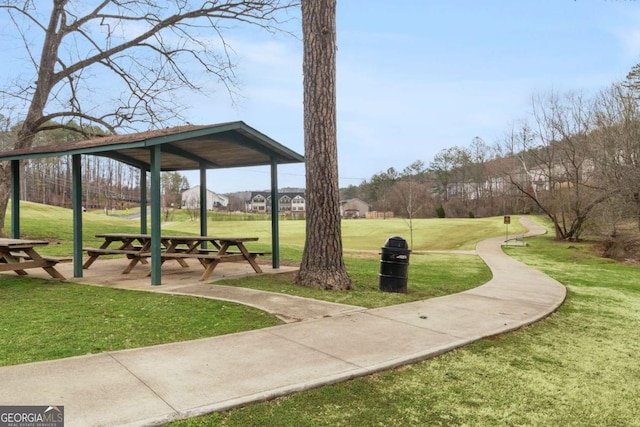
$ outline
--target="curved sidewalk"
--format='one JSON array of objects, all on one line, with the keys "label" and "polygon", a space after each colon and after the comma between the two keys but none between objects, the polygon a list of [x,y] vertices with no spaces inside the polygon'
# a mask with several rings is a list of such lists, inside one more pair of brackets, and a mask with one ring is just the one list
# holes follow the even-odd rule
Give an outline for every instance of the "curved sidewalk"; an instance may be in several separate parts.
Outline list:
[{"label": "curved sidewalk", "polygon": [[[505,255],[501,250],[502,238],[495,238],[480,242],[476,251],[493,271],[493,279],[480,287],[454,295],[378,309],[355,311],[248,332],[185,342],[0,368],[0,404],[5,405],[64,405],[66,426],[117,425],[157,425],[168,421],[225,409],[340,381],[432,357],[482,338],[516,329],[546,317],[561,305],[565,297],[565,288],[553,279]],[[539,232],[533,224],[525,223],[534,233]]]}]

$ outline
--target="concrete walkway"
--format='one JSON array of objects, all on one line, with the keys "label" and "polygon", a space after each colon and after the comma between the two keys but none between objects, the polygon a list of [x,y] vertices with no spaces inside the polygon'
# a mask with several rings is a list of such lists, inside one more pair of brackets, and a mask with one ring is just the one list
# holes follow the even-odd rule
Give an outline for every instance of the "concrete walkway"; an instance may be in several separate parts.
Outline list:
[{"label": "concrete walkway", "polygon": [[[186,342],[0,368],[0,404],[5,405],[64,405],[66,426],[158,425],[168,421],[226,409],[364,375],[432,357],[482,338],[516,329],[546,317],[561,305],[565,297],[565,287],[547,276],[505,255],[501,249],[502,237],[480,242],[476,251],[493,271],[493,278],[483,286],[457,294],[429,300],[370,310],[338,305],[328,315],[316,306],[316,312],[309,316],[296,315],[305,320],[265,329]],[[544,231],[524,217],[523,221],[533,235]],[[300,298],[295,301],[296,311],[303,313],[307,300]],[[186,286],[173,292],[198,293],[198,289]],[[253,302],[260,299],[259,294],[252,294]]]},{"label": "concrete walkway", "polygon": [[[149,266],[139,266],[126,276],[120,273],[129,261],[121,259],[100,260],[89,269],[83,272],[84,278],[71,278],[66,281],[89,284],[97,286],[169,294],[194,296],[235,302],[257,308],[272,314],[287,323],[326,317],[356,311],[363,311],[364,307],[359,307],[322,301],[274,292],[259,291],[251,289],[211,284],[217,280],[256,275],[249,263],[221,263],[214,271],[209,283],[199,281],[202,269],[200,265],[193,265],[186,268],[175,265],[163,265],[162,286],[150,286]],[[277,271],[264,263],[261,267],[264,274],[279,274],[295,271],[299,268],[281,266]],[[72,264],[58,264],[57,269],[66,277],[73,277]],[[40,273],[29,273],[35,277],[48,278],[43,269]]]}]

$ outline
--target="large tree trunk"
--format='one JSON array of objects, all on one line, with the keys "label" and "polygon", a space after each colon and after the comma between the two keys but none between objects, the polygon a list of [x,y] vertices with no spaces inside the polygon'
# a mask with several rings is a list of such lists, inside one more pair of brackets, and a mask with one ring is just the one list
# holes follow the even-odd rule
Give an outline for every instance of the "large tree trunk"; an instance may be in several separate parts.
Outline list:
[{"label": "large tree trunk", "polygon": [[336,110],[336,0],[302,0],[302,20],[304,44],[304,140],[306,163],[306,205],[307,209],[306,238],[302,262],[296,281],[300,285],[321,289],[336,290],[352,289],[353,285],[346,271],[343,259],[340,217],[337,153]]}]

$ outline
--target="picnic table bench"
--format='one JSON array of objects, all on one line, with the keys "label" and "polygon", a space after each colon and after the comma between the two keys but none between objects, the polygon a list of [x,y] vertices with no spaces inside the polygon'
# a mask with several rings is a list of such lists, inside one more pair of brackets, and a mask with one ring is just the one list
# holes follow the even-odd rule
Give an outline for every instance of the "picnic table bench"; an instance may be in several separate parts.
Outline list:
[{"label": "picnic table bench", "polygon": [[[255,251],[249,251],[243,243],[251,241],[257,241],[258,237],[230,237],[208,236],[166,236],[161,236],[161,263],[170,260],[175,260],[183,267],[188,267],[186,259],[196,259],[206,269],[199,280],[207,280],[220,262],[248,262],[256,273],[263,272],[255,260],[257,256],[268,254],[267,252]],[[84,263],[83,268],[88,268],[100,255],[125,255],[130,261],[122,274],[128,274],[140,262],[144,262],[151,257],[151,236],[147,234],[129,234],[107,233],[96,235],[105,239],[100,248],[84,248],[89,257]],[[210,243],[214,247],[210,249],[203,246]],[[231,246],[238,250],[227,251]],[[109,247],[116,242],[116,248]]]},{"label": "picnic table bench", "polygon": [[66,278],[54,267],[60,262],[69,262],[73,259],[69,257],[57,257],[42,255],[37,252],[35,247],[48,245],[48,241],[0,238],[0,272],[9,271],[13,271],[20,275],[25,275],[29,274],[25,270],[33,268],[43,268],[52,278],[62,279]]}]

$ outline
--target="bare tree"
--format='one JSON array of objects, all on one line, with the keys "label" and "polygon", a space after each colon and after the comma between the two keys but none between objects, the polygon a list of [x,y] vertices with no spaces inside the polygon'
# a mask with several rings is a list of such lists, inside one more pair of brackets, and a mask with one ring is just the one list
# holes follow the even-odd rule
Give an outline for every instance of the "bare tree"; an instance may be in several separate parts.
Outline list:
[{"label": "bare tree", "polygon": [[614,199],[616,213],[628,212],[627,217],[635,218],[638,230],[640,230],[640,106],[638,102],[640,90],[640,83],[628,81],[622,84],[615,84],[600,94],[596,101],[597,132],[593,134],[594,144],[592,156],[602,179],[612,183],[619,191],[619,196]]},{"label": "bare tree", "polygon": [[392,167],[383,172],[373,175],[368,184],[368,198],[376,203],[378,207],[383,213],[383,218],[386,218],[386,212],[390,210],[390,192],[399,177],[399,173]]},{"label": "bare tree", "polygon": [[421,161],[416,161],[404,169],[401,175],[401,179],[396,186],[397,188],[397,194],[401,200],[401,204],[404,209],[410,233],[410,248],[413,248],[414,223],[412,219],[417,218],[421,211],[425,211],[425,206],[428,194],[425,182],[425,164]]},{"label": "bare tree", "polygon": [[470,158],[469,171],[468,175],[472,185],[470,192],[470,197],[474,203],[474,207],[475,212],[469,211],[469,216],[490,216],[495,215],[496,193],[496,183],[490,172],[490,164],[493,159],[494,153],[481,137],[474,137],[469,148]]},{"label": "bare tree", "polygon": [[[12,99],[23,108],[24,114],[14,123],[20,123],[14,148],[31,147],[37,133],[50,129],[46,124],[54,120],[63,126],[73,119],[84,129],[86,124],[96,125],[112,132],[141,123],[148,127],[161,126],[167,118],[180,118],[174,93],[181,88],[196,90],[202,89],[192,76],[201,72],[214,77],[232,92],[234,83],[232,52],[223,35],[226,24],[252,24],[273,32],[280,24],[281,12],[295,4],[295,0],[104,0],[97,1],[54,0],[49,4],[27,0],[0,0],[0,11],[6,13],[16,32],[16,38],[23,42],[21,55],[29,59],[32,70],[19,75],[12,86],[0,90],[0,96]],[[0,234],[5,235],[4,218],[9,195],[8,183],[9,169],[3,164],[0,168],[0,228]]]},{"label": "bare tree", "polygon": [[306,163],[307,216],[306,227],[306,238],[302,261],[296,282],[304,286],[329,290],[339,290],[352,289],[353,285],[346,271],[344,263],[341,233],[337,153],[336,110],[336,0],[302,0],[302,24],[304,44],[303,66],[304,86],[304,140]]},{"label": "bare tree", "polygon": [[569,94],[562,99],[553,94],[546,97],[539,97],[534,100],[534,116],[537,126],[535,133],[526,124],[520,129],[511,133],[505,141],[506,150],[513,152],[520,162],[520,169],[507,171],[510,181],[523,194],[532,200],[553,222],[557,239],[570,240],[578,240],[583,231],[587,220],[595,207],[605,201],[619,191],[609,183],[600,179],[592,156],[593,132],[595,128],[593,103],[580,95]]},{"label": "bare tree", "polygon": [[[177,172],[163,172],[161,175],[162,208],[164,212],[165,221],[169,221],[173,214],[175,209],[178,209],[181,205],[181,194],[189,188],[188,179]],[[207,203],[206,199],[201,203]]]},{"label": "bare tree", "polygon": [[452,147],[450,148],[444,149],[435,155],[428,168],[429,171],[435,179],[436,183],[434,190],[441,198],[441,200],[445,202],[449,200],[450,184],[452,183],[455,172],[456,160],[458,147]]}]

